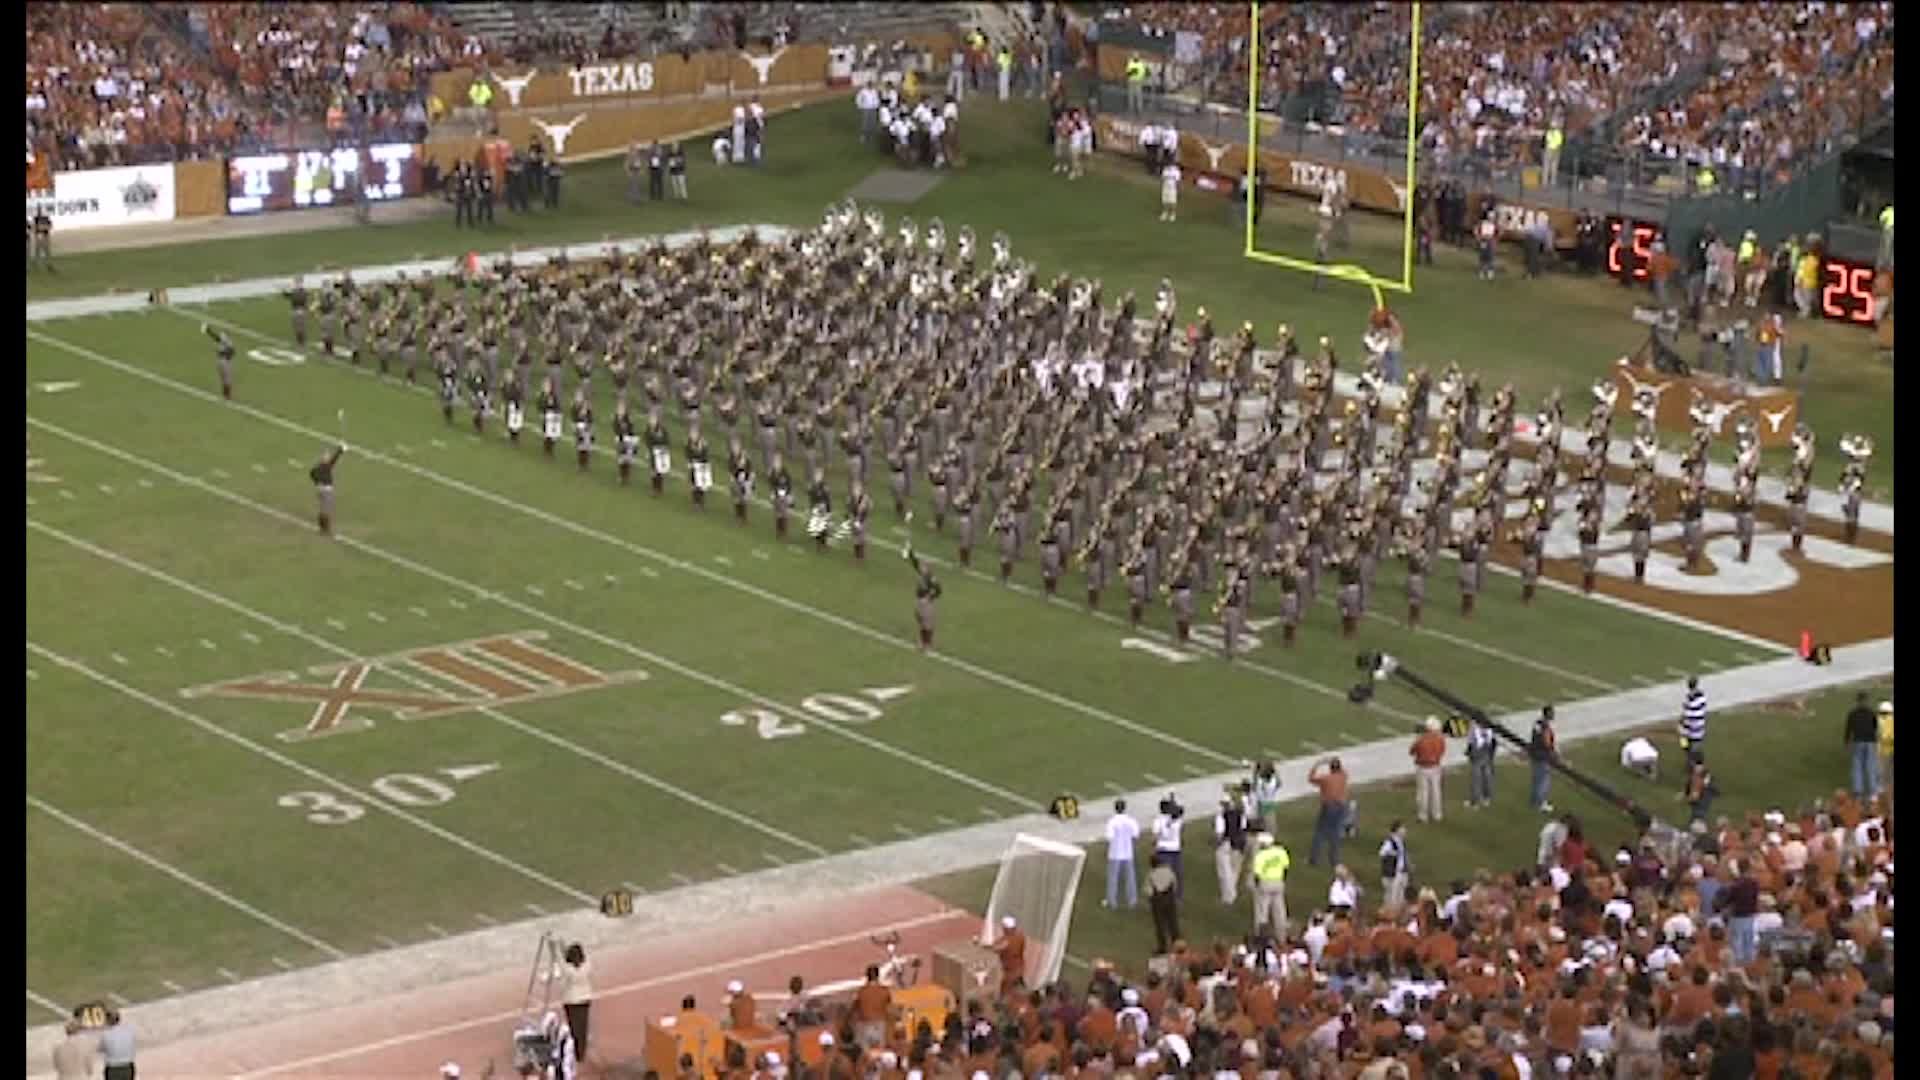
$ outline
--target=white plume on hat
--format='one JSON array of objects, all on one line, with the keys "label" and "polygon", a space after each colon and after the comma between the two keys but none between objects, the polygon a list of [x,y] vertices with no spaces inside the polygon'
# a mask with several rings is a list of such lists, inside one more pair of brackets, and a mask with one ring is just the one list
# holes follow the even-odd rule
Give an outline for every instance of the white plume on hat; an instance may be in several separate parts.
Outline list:
[{"label": "white plume on hat", "polygon": [[440,1075],[446,1080],[459,1080],[462,1074],[461,1068],[456,1062],[448,1061],[441,1066],[440,1071]]},{"label": "white plume on hat", "polygon": [[1425,730],[1429,732],[1436,732],[1440,730],[1441,724],[1438,718],[1431,715],[1425,718],[1424,725]]},{"label": "white plume on hat", "polygon": [[738,980],[733,980],[728,983],[726,989],[727,993],[732,994],[740,994],[744,992],[744,986],[742,982]]},{"label": "white plume on hat", "polygon": [[1012,915],[1006,915],[1001,920],[1002,926],[1007,929],[1012,929],[1016,927],[1017,921]]}]

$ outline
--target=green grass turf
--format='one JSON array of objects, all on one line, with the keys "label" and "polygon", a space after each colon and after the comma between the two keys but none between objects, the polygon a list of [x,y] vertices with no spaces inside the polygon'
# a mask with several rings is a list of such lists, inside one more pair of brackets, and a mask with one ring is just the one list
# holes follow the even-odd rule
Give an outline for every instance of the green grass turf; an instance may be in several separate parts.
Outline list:
[{"label": "green grass turf", "polygon": [[[1351,356],[1372,304],[1371,292],[1355,285],[1312,291],[1310,278],[1242,258],[1242,233],[1221,197],[1186,192],[1179,224],[1159,225],[1156,186],[1130,163],[1104,161],[1072,184],[1050,173],[1040,104],[976,99],[967,104],[963,139],[969,168],[946,175],[935,190],[903,211],[921,223],[940,215],[951,231],[970,224],[984,245],[996,229],[1012,237],[1015,252],[1044,271],[1101,277],[1111,297],[1129,289],[1149,300],[1162,276],[1173,279],[1186,311],[1203,304],[1225,328],[1251,318],[1265,340],[1278,322],[1290,322],[1305,341],[1331,334]],[[64,257],[57,276],[33,275],[27,297],[37,299],[248,277],[464,252],[748,222],[806,226],[884,161],[858,147],[852,107],[835,101],[775,118],[765,170],[720,169],[701,153],[690,154],[691,203],[629,206],[617,160],[570,170],[562,209],[523,216],[506,214],[488,231],[455,230],[448,216],[421,223],[231,240]],[[1646,334],[1627,317],[1644,296],[1605,281],[1558,275],[1525,282],[1513,257],[1493,284],[1476,280],[1472,252],[1442,248],[1435,267],[1418,267],[1412,296],[1388,295],[1409,330],[1409,361],[1438,368],[1451,360],[1481,372],[1488,386],[1512,380],[1529,410],[1555,385],[1563,388],[1576,414],[1585,415],[1587,386],[1617,357],[1642,345]],[[1810,343],[1814,357],[1804,388],[1803,415],[1830,448],[1844,431],[1862,431],[1891,448],[1894,422],[1891,366],[1876,355],[1869,332],[1822,322],[1795,323],[1792,341]],[[1311,202],[1278,197],[1261,225],[1261,249],[1299,255],[1311,251]],[[1388,218],[1358,214],[1353,223],[1353,249],[1338,257],[1384,270],[1400,266],[1401,226]],[[1891,498],[1893,454],[1887,450],[1870,462],[1869,489]],[[1831,485],[1840,465],[1832,452],[1819,477]],[[1786,459],[1774,453],[1766,461],[1777,470]]]},{"label": "green grass turf", "polygon": [[[1408,821],[1408,850],[1416,865],[1412,892],[1429,885],[1444,896],[1453,879],[1470,879],[1479,868],[1501,873],[1532,865],[1543,817],[1524,806],[1529,774],[1525,762],[1508,752],[1497,769],[1494,806],[1472,811],[1461,805],[1468,786],[1464,768],[1450,768],[1445,777],[1446,817],[1441,823],[1413,824],[1412,780],[1358,788],[1359,829],[1340,854],[1363,887],[1362,905],[1370,909],[1380,895],[1375,855],[1392,818]],[[1849,765],[1840,737],[1843,715],[1853,702],[1854,688],[1817,694],[1793,709],[1786,702],[1713,717],[1709,753],[1722,794],[1711,813],[1739,819],[1751,810],[1797,808],[1847,785]],[[1143,903],[1139,910],[1103,909],[1105,877],[1104,845],[1091,845],[1077,892],[1069,951],[1077,960],[1110,959],[1121,969],[1141,976],[1154,944],[1151,919]],[[1236,942],[1252,931],[1251,901],[1244,892],[1232,909],[1222,904],[1212,857],[1212,807],[1193,806],[1185,836],[1186,898],[1181,907],[1181,931],[1197,947],[1219,940]],[[1661,750],[1663,775],[1651,782],[1619,768],[1618,751],[1627,734],[1575,744],[1567,751],[1570,762],[1667,821],[1685,824],[1687,808],[1674,798],[1682,754],[1670,726],[1645,730]],[[1288,910],[1296,932],[1313,910],[1324,910],[1331,869],[1306,865],[1316,805],[1305,798],[1282,806],[1279,837],[1294,857],[1287,888]],[[1606,854],[1635,836],[1631,821],[1562,777],[1555,777],[1551,795],[1557,811],[1577,814],[1596,849]],[[920,883],[920,888],[970,910],[984,911],[997,870],[985,867]],[[1086,799],[1081,813],[1103,819],[1111,812],[1105,799]],[[1874,696],[1891,692],[1891,685],[1867,685]],[[1064,975],[1084,979],[1085,970],[1070,965]],[[1152,816],[1152,807],[1131,807],[1136,815]]]},{"label": "green grass turf", "polygon": [[[764,509],[742,530],[721,507],[693,511],[678,480],[662,500],[616,486],[604,457],[589,472],[442,424],[431,399],[325,361],[241,370],[243,411],[202,397],[209,365],[193,318],[155,312],[56,324],[54,336],[175,383],[162,384],[30,338],[29,380],[80,382],[79,388],[32,399],[34,482],[28,536],[29,638],[111,678],[366,793],[382,777],[413,773],[457,787],[454,799],[410,813],[588,895],[626,880],[655,889],[766,865],[1037,807],[1064,786],[1091,791],[1222,769],[1239,757],[1357,743],[1405,729],[1418,705],[1387,695],[1393,714],[1340,701],[1357,649],[1387,647],[1486,701],[1562,700],[1664,674],[1668,663],[1734,665],[1746,646],[1554,592],[1523,610],[1502,578],[1471,623],[1437,603],[1426,634],[1375,621],[1344,643],[1323,604],[1290,655],[1271,639],[1255,651],[1266,672],[1204,658],[1178,664],[1122,647],[1123,628],[949,571],[941,643],[953,665],[912,653],[907,574],[889,541],[858,566],[842,545],[820,555],[804,542],[775,543]],[[558,910],[569,895],[375,809],[341,825],[313,824],[279,799],[304,791],[340,794],[314,778],[30,655],[29,791],[63,811],[348,952],[525,915],[528,902]],[[294,743],[277,738],[307,720],[306,705],[177,695],[184,687],[522,630],[546,631],[548,647],[605,672],[645,671],[646,679],[502,710],[403,722],[372,712],[373,729]],[[319,957],[271,931],[254,946],[199,950],[198,918],[254,935],[254,921],[116,854],[124,887],[69,904],[32,896],[29,986],[59,1001],[111,991],[137,1000],[185,987]],[[756,707],[748,692],[796,709],[811,695],[911,685],[872,722],[829,730],[801,711],[804,734],[766,739],[721,717]],[[351,442],[388,457],[349,456],[340,474],[342,531],[415,567],[312,536],[304,468],[347,410]],[[146,917],[145,892],[182,893],[168,903],[196,908],[151,951],[105,937],[79,948],[86,924]],[[102,858],[97,840],[51,819],[33,821],[32,874],[59,881]],[[801,841],[793,845],[665,796],[607,761],[665,779]],[[266,329],[280,320],[270,304],[221,307]],[[171,576],[174,584],[70,543],[66,536]],[[455,785],[441,770],[484,763],[500,769]],[[555,838],[556,820],[596,821],[577,841]],[[871,825],[873,805],[891,807],[893,819]],[[922,533],[923,548],[945,555],[945,542]],[[512,603],[461,592],[461,582]]]},{"label": "green grass turf", "polygon": [[[556,909],[627,880],[654,890],[1033,809],[1064,788],[1095,793],[1221,769],[1241,757],[1352,745],[1404,730],[1423,708],[1391,692],[1366,711],[1342,701],[1357,650],[1385,647],[1479,702],[1518,708],[1751,658],[1750,647],[1550,590],[1522,609],[1513,579],[1495,576],[1473,621],[1456,615],[1450,569],[1434,575],[1426,634],[1372,619],[1347,643],[1322,602],[1291,653],[1270,636],[1244,665],[1203,656],[1177,663],[1123,645],[1126,629],[1067,605],[1042,603],[1030,562],[1009,590],[947,568],[938,660],[913,653],[910,584],[888,508],[879,511],[868,563],[774,538],[765,507],[741,530],[721,500],[698,514],[677,477],[662,500],[615,486],[606,456],[580,477],[570,461],[442,423],[432,399],[319,358],[282,368],[241,360],[239,409],[210,399],[212,364],[194,312],[155,312],[40,324],[35,330],[131,369],[29,337],[28,383],[79,382],[78,389],[30,393],[30,520],[60,531],[28,531],[29,638],[151,699],[117,693],[29,653],[28,792],[55,808],[348,954]],[[273,970],[326,955],[38,810],[29,810],[28,987],[58,1002],[119,994],[135,1001]],[[602,671],[645,673],[605,688],[478,713],[402,722],[375,711],[371,730],[285,742],[310,709],[288,703],[179,695],[181,688],[520,630],[546,632],[546,646]],[[948,179],[914,215],[1007,230],[1027,255],[1123,268],[1093,228],[1043,227],[1094,205],[1152,213],[1125,182],[1081,181],[1071,199],[1011,203],[1003,193],[1047,181],[1014,113],[981,108],[974,170]],[[423,225],[407,240],[378,230],[117,254],[96,267],[129,280],[205,281],[321,262],[397,258],[462,242],[447,225]],[[840,116],[817,111],[790,117],[796,147],[810,131],[831,153],[773,160],[769,176],[701,171],[694,190],[729,200],[730,219],[807,221],[869,169],[841,148]],[[618,198],[613,170],[581,169],[571,177],[578,237],[684,226],[692,211],[652,208],[593,218]],[[341,465],[340,528],[363,549],[314,537],[305,467],[335,433],[344,408],[356,453]],[[282,306],[267,301],[217,305],[248,349],[286,333]],[[809,698],[909,686],[874,718],[806,712]],[[1236,287],[1299,285],[1224,256],[1214,272]],[[305,820],[329,812],[299,792],[331,793],[364,811],[341,825]],[[393,776],[420,776],[456,790],[438,803]],[[924,552],[951,557],[921,513],[915,528]],[[736,812],[724,818],[661,789],[662,782]],[[443,770],[491,763],[500,768],[457,783]],[[1398,613],[1397,578],[1384,573],[1382,610]],[[63,267],[65,285],[95,265],[76,258]],[[1148,291],[1161,270],[1135,267],[1131,272]],[[370,688],[406,690],[392,675],[374,675]],[[1176,232],[1206,241],[1205,224],[1182,222]]]}]

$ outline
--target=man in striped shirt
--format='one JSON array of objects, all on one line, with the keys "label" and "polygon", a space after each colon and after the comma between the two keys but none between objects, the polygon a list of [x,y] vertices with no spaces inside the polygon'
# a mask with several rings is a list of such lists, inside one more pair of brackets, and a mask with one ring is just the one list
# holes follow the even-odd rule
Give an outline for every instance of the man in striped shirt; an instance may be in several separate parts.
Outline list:
[{"label": "man in striped shirt", "polygon": [[[1687,687],[1678,728],[1681,745],[1686,757],[1686,770],[1683,775],[1690,776],[1695,766],[1704,761],[1704,743],[1707,733],[1707,699],[1697,677],[1688,677]],[[1684,786],[1678,797],[1686,798],[1686,790]]]}]

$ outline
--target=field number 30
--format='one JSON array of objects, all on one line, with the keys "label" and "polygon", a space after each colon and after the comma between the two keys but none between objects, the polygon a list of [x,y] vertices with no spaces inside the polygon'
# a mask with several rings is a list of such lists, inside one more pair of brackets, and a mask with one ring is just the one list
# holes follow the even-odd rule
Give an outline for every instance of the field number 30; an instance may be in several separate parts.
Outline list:
[{"label": "field number 30", "polygon": [[[446,804],[456,797],[454,784],[425,775],[410,773],[383,775],[369,785],[372,793],[391,803],[410,808],[428,808]],[[344,825],[362,818],[368,809],[367,805],[329,792],[307,790],[288,793],[276,800],[280,807],[304,812],[306,821],[322,825]],[[452,781],[461,781],[495,770],[496,764],[474,766],[459,766],[441,770]]]}]

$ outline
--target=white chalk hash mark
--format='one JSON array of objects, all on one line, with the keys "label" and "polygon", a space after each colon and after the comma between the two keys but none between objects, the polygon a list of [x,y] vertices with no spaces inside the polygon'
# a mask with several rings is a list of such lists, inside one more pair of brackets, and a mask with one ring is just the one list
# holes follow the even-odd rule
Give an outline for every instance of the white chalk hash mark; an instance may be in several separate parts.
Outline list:
[{"label": "white chalk hash mark", "polygon": [[268,471],[266,467],[256,462],[250,466],[255,473],[264,474]]},{"label": "white chalk hash mark", "polygon": [[678,871],[674,871],[669,876],[678,884],[684,886],[690,886],[696,883],[694,879]]},{"label": "white chalk hash mark", "polygon": [[530,911],[537,916],[545,916],[549,914],[547,909],[536,903],[528,903],[524,906]]},{"label": "white chalk hash mark", "polygon": [[580,582],[569,579],[563,582],[563,586],[575,591],[583,591],[584,587]]},{"label": "white chalk hash mark", "polygon": [[896,823],[893,827],[898,834],[904,837],[912,837],[916,835],[916,831],[901,823]]},{"label": "white chalk hash mark", "polygon": [[70,489],[62,488],[59,492],[61,498],[71,501],[77,498]]},{"label": "white chalk hash mark", "polygon": [[98,488],[102,493],[110,496],[114,494],[114,489],[110,484],[102,483],[98,485]]},{"label": "white chalk hash mark", "polygon": [[177,983],[168,979],[161,979],[161,984],[171,992],[175,994],[183,994],[186,992],[184,987]]},{"label": "white chalk hash mark", "polygon": [[486,925],[497,925],[497,921],[484,913],[475,913],[475,920]]},{"label": "white chalk hash mark", "polygon": [[294,970],[294,965],[278,956],[274,956],[269,959],[274,965],[284,971],[289,971]]},{"label": "white chalk hash mark", "polygon": [[756,549],[751,552],[753,557],[760,560],[769,560],[769,555],[764,550]]},{"label": "white chalk hash mark", "polygon": [[218,645],[210,639],[202,638],[199,643],[205,649],[212,651],[217,651]]},{"label": "white chalk hash mark", "polygon": [[623,881],[621,885],[631,893],[638,895],[647,892],[644,888],[631,881]]},{"label": "white chalk hash mark", "polygon": [[468,606],[457,597],[449,597],[448,602],[449,606],[454,608],[464,610]]},{"label": "white chalk hash mark", "polygon": [[525,587],[525,591],[530,594],[539,597],[544,597],[545,594],[543,589],[536,585],[529,584]]},{"label": "white chalk hash mark", "polygon": [[855,833],[848,833],[848,840],[857,848],[866,848],[874,846],[874,842],[863,835]]},{"label": "white chalk hash mark", "polygon": [[110,655],[112,660],[117,664],[125,666],[129,662],[125,656],[119,653],[115,652]]},{"label": "white chalk hash mark", "polygon": [[410,606],[409,611],[419,617],[426,618],[430,618],[431,614],[428,610],[420,606]]},{"label": "white chalk hash mark", "polygon": [[261,639],[250,631],[242,630],[239,635],[242,639],[250,644],[259,644]]},{"label": "white chalk hash mark", "polygon": [[228,982],[232,983],[236,983],[240,981],[239,977],[234,973],[228,969],[221,967],[216,969],[217,973]]},{"label": "white chalk hash mark", "polygon": [[641,567],[640,572],[645,576],[649,578],[659,578],[659,572],[649,567]]},{"label": "white chalk hash mark", "polygon": [[328,618],[325,621],[328,626],[337,631],[345,631],[347,628],[345,623],[340,620],[333,618]]},{"label": "white chalk hash mark", "polygon": [[155,652],[164,657],[172,658],[173,654],[171,650],[164,646],[155,646]]},{"label": "white chalk hash mark", "polygon": [[375,935],[375,940],[388,949],[395,949],[400,948],[400,944],[392,938],[382,935]]},{"label": "white chalk hash mark", "polygon": [[714,562],[720,565],[729,567],[733,565],[732,561],[729,557],[723,556],[714,556]]},{"label": "white chalk hash mark", "polygon": [[386,617],[375,611],[369,611],[365,614],[370,621],[377,623],[385,623],[388,621]]},{"label": "white chalk hash mark", "polygon": [[717,862],[713,865],[723,876],[730,877],[739,876],[740,872],[738,869],[724,862]]},{"label": "white chalk hash mark", "polygon": [[786,865],[786,860],[776,853],[770,851],[763,853],[765,859],[771,864],[775,866],[782,866]]}]

